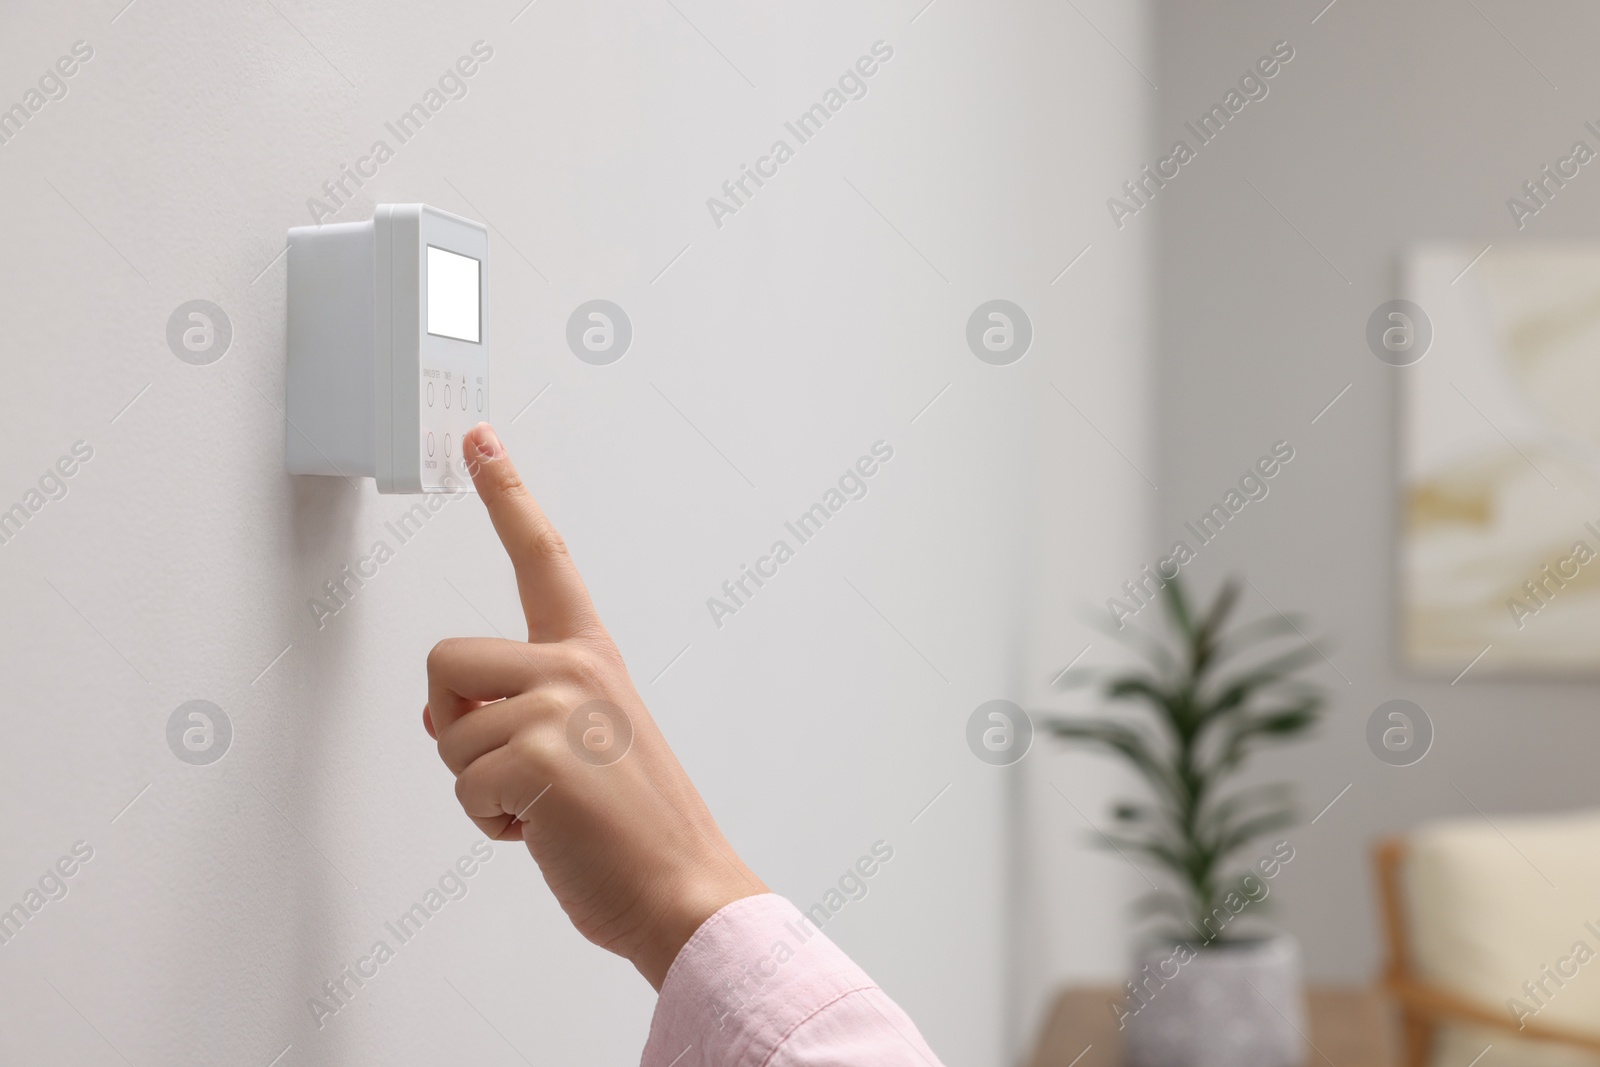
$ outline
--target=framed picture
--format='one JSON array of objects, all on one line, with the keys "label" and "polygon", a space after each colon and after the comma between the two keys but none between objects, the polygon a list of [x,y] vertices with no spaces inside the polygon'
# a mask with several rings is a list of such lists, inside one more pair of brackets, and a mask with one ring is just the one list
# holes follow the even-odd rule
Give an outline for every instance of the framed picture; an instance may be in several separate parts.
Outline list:
[{"label": "framed picture", "polygon": [[1554,244],[1495,247],[1475,261],[1483,246],[1426,245],[1407,252],[1401,265],[1404,300],[1376,311],[1367,333],[1392,352],[1401,381],[1400,484],[1403,495],[1399,568],[1401,641],[1406,664],[1429,672],[1454,674],[1474,663],[1471,676],[1592,673],[1600,668],[1600,246]]}]

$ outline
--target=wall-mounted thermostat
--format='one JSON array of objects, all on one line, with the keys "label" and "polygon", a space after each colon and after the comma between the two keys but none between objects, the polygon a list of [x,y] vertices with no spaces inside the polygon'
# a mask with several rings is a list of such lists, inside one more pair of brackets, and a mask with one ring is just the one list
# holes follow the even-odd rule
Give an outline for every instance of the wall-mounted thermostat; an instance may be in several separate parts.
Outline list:
[{"label": "wall-mounted thermostat", "polygon": [[425,205],[379,205],[371,221],[291,228],[288,235],[288,358],[286,467],[290,473],[374,477],[382,493],[471,492],[473,487],[460,453],[463,433],[489,416],[488,239],[484,226]]}]

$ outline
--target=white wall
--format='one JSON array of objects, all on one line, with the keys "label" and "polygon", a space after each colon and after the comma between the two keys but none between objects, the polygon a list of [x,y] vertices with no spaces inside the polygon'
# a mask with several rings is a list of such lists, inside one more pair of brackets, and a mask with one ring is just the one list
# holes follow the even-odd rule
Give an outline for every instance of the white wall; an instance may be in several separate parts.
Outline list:
[{"label": "white wall", "polygon": [[[0,100],[10,103],[79,39],[95,54],[0,153],[8,254],[0,264],[9,448],[0,462],[0,504],[10,506],[79,439],[95,454],[0,552],[9,742],[0,748],[0,901],[20,900],[52,862],[83,840],[94,855],[0,952],[0,1059],[81,1063],[629,1062],[642,1044],[654,998],[629,966],[581,942],[519,847],[499,846],[492,862],[320,1030],[306,1001],[467,852],[475,836],[420,725],[425,652],[440,636],[518,631],[510,572],[474,499],[451,502],[320,630],[306,603],[412,502],[342,482],[283,474],[284,229],[310,221],[306,202],[479,39],[494,56],[335,218],[366,218],[375,203],[424,201],[492,224],[495,419],[572,548],[647,700],[736,846],[775,889],[809,905],[878,838],[896,858],[828,928],[905,1006],[949,1064],[988,1064],[1015,1054],[1043,984],[1077,948],[1058,931],[1050,961],[1009,969],[1005,946],[1033,941],[1054,882],[1008,887],[1007,873],[1059,830],[1006,844],[1021,777],[980,764],[964,747],[967,714],[995,695],[1028,702],[1084,641],[1070,606],[1095,599],[1137,555],[1143,487],[1115,451],[1148,464],[1142,408],[1142,238],[1099,241],[1100,191],[1143,138],[1145,86],[1106,38],[1143,63],[1138,5],[832,3],[766,12],[727,4],[500,2],[457,13],[369,4],[333,10],[295,0],[227,6],[115,1],[14,14],[0,40]],[[703,602],[879,438],[896,454],[871,485],[743,611],[715,630]],[[715,229],[704,201],[880,38],[895,58],[743,211]],[[995,295],[1019,301],[1035,320],[1036,349],[1009,369],[979,364],[962,339],[970,310]],[[580,364],[561,339],[570,309],[596,296],[623,304],[637,331],[631,352],[607,369]],[[173,308],[196,297],[217,302],[233,321],[232,349],[210,367],[179,362],[163,336]],[[203,768],[179,762],[164,739],[169,714],[190,698],[221,705],[236,734],[225,759]]]},{"label": "white wall", "polygon": [[[1376,838],[1431,816],[1550,810],[1595,804],[1600,795],[1590,764],[1599,737],[1593,684],[1490,682],[1469,673],[1454,685],[1410,677],[1399,665],[1393,612],[1396,512],[1394,407],[1399,374],[1369,353],[1362,334],[1370,312],[1395,294],[1394,255],[1415,240],[1447,240],[1499,249],[1519,239],[1596,239],[1600,234],[1600,182],[1577,180],[1520,236],[1505,205],[1523,181],[1566,150],[1594,115],[1597,76],[1587,48],[1600,26],[1594,7],[1569,1],[1530,7],[1501,0],[1383,4],[1358,0],[1263,3],[1164,3],[1158,9],[1162,88],[1154,134],[1168,143],[1277,40],[1289,39],[1297,54],[1263,101],[1251,104],[1131,228],[1155,223],[1161,331],[1157,368],[1163,492],[1157,534],[1164,542],[1213,501],[1276,439],[1289,439],[1298,453],[1262,503],[1250,505],[1194,565],[1207,587],[1227,572],[1245,573],[1275,605],[1311,614],[1332,661],[1315,672],[1334,698],[1319,739],[1262,765],[1262,772],[1297,779],[1308,817],[1350,785],[1351,789],[1317,824],[1294,832],[1298,856],[1281,877],[1277,918],[1303,940],[1312,976],[1345,981],[1369,978],[1381,962],[1368,848]],[[1371,756],[1362,733],[1372,709],[1397,696],[1420,703],[1436,725],[1435,747],[1420,764],[1393,769]],[[1271,610],[1253,593],[1244,602],[1250,615]],[[1317,414],[1348,385],[1351,389],[1319,419]]]}]

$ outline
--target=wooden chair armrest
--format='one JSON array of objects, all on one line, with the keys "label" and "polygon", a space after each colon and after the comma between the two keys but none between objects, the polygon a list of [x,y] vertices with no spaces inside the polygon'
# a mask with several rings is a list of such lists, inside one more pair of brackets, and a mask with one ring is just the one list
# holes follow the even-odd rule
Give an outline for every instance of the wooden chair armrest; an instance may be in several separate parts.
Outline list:
[{"label": "wooden chair armrest", "polygon": [[1519,1035],[1524,1038],[1556,1042],[1600,1053],[1600,1034],[1587,1033],[1528,1020],[1519,1025],[1510,1017],[1509,1011],[1495,1009],[1457,993],[1408,978],[1388,977],[1384,986],[1409,1009],[1434,1021],[1456,1020],[1487,1026]]}]

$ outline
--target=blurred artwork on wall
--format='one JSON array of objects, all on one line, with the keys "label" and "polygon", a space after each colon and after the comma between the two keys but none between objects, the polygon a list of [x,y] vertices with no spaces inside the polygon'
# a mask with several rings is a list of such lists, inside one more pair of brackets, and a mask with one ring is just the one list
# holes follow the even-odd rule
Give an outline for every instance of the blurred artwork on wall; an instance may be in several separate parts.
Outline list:
[{"label": "blurred artwork on wall", "polygon": [[1400,487],[1402,492],[1399,631],[1407,665],[1452,678],[1471,665],[1465,679],[1506,675],[1593,673],[1600,669],[1600,244],[1496,245],[1476,261],[1481,245],[1424,245],[1402,258],[1402,291],[1427,317],[1424,325],[1392,318],[1395,339],[1431,325],[1432,340],[1422,358],[1393,372],[1400,377]]}]

